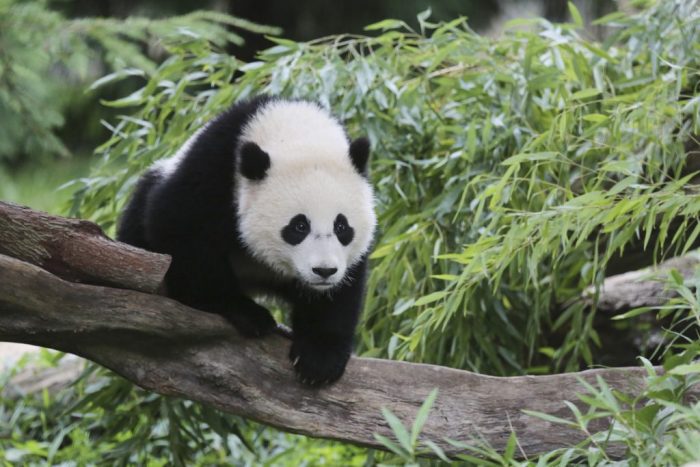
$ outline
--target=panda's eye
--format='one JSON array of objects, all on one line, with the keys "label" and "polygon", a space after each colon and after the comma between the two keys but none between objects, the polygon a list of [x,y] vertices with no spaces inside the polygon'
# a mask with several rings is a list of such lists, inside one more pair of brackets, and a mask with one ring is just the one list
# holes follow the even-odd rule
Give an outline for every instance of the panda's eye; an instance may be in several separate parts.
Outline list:
[{"label": "panda's eye", "polygon": [[298,221],[295,225],[295,230],[300,233],[305,233],[307,232],[309,227],[307,223],[304,221]]}]

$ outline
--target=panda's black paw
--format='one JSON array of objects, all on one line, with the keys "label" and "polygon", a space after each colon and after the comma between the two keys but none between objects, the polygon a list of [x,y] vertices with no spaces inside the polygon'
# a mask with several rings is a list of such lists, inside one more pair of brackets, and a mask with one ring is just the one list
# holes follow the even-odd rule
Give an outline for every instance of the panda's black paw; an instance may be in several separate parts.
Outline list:
[{"label": "panda's black paw", "polygon": [[336,381],[343,375],[345,368],[350,356],[350,352],[347,348],[339,346],[332,346],[316,344],[305,341],[294,341],[291,347],[289,357],[299,380],[306,385],[317,387],[327,385]]},{"label": "panda's black paw", "polygon": [[251,304],[237,310],[227,316],[228,320],[232,323],[241,334],[246,337],[261,337],[270,334],[275,330],[277,323],[267,309],[256,304]]}]

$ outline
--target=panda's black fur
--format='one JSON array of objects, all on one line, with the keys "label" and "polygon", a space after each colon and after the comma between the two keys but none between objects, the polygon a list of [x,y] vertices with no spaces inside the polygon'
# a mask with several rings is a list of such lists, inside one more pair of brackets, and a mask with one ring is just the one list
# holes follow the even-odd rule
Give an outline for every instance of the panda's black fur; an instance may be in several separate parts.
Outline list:
[{"label": "panda's black fur", "polygon": [[[290,304],[293,333],[290,358],[300,379],[308,384],[317,385],[335,381],[342,375],[352,349],[353,337],[363,300],[367,262],[366,254],[349,268],[344,281],[328,293],[311,290],[299,281],[283,279],[267,266],[252,256],[241,240],[238,230],[234,172],[238,170],[249,179],[264,178],[269,160],[253,155],[237,162],[238,153],[261,150],[255,144],[235,150],[244,127],[273,98],[257,97],[236,104],[211,122],[199,133],[174,171],[165,176],[156,169],[149,170],[141,177],[120,219],[117,236],[119,240],[148,250],[172,255],[172,264],[166,276],[167,295],[189,306],[223,315],[245,336],[261,336],[274,331],[276,324],[269,311],[252,300],[247,293],[250,289],[279,297]],[[350,155],[354,168],[365,175],[369,149],[366,139],[360,139],[350,144]],[[346,240],[351,241],[352,227],[340,227]]]}]

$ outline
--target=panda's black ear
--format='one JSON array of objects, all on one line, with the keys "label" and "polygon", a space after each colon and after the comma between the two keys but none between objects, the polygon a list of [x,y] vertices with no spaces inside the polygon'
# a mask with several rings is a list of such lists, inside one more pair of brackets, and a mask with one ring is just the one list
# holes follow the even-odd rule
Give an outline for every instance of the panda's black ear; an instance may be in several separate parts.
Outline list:
[{"label": "panda's black ear", "polygon": [[270,166],[270,156],[256,144],[252,142],[245,142],[240,149],[240,171],[243,176],[251,180],[258,181],[264,179],[266,173]]},{"label": "panda's black ear", "polygon": [[352,162],[357,171],[362,175],[367,175],[367,164],[369,159],[370,143],[366,137],[361,137],[354,140],[350,145],[349,154]]}]

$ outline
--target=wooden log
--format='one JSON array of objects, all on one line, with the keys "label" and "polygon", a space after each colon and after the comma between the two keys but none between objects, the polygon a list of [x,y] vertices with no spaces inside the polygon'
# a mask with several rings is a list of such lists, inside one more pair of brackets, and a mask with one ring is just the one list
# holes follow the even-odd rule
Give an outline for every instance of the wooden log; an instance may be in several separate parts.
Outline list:
[{"label": "wooden log", "polygon": [[114,241],[108,238],[96,224],[84,220],[63,218],[36,211],[10,203],[0,202],[0,253],[16,258],[41,267],[69,281],[112,286],[153,293],[159,290],[170,263],[169,256],[149,252]]},{"label": "wooden log", "polygon": [[[44,346],[77,354],[110,368],[141,387],[160,393],[199,401],[229,412],[297,433],[349,442],[382,449],[373,433],[392,436],[381,414],[381,407],[387,407],[407,424],[411,423],[423,401],[433,388],[438,388],[439,395],[423,431],[423,437],[434,441],[452,456],[460,451],[444,440],[448,438],[460,441],[482,440],[499,450],[504,448],[512,429],[517,433],[522,450],[527,456],[576,443],[584,437],[575,430],[526,415],[524,408],[570,419],[570,412],[563,401],[575,401],[583,389],[578,378],[593,384],[599,376],[615,389],[635,393],[643,386],[645,372],[639,368],[600,369],[578,373],[544,376],[493,377],[437,366],[364,358],[352,358],[342,379],[333,386],[312,390],[297,381],[287,358],[289,342],[277,334],[263,339],[244,339],[220,316],[192,309],[167,298],[133,291],[69,283],[37,267],[6,256],[0,256],[0,339]],[[588,426],[591,430],[605,428],[603,420],[598,426]]]},{"label": "wooden log", "polygon": [[700,258],[696,255],[688,255],[683,257],[673,258],[653,267],[611,276],[606,278],[598,292],[592,287],[585,289],[580,298],[588,305],[595,304],[599,310],[610,313],[620,313],[635,308],[647,306],[661,306],[676,295],[666,287],[665,281],[670,270],[675,269],[686,279],[691,278],[700,264]]},{"label": "wooden log", "polygon": [[[292,432],[383,448],[374,438],[375,433],[392,436],[380,412],[386,406],[408,425],[431,390],[438,387],[439,395],[422,433],[424,438],[435,442],[452,456],[460,451],[445,440],[485,442],[502,451],[513,429],[517,433],[522,453],[528,456],[573,444],[586,437],[576,430],[526,415],[523,410],[537,411],[568,419],[571,413],[563,401],[577,401],[577,394],[584,391],[580,379],[594,385],[598,377],[622,392],[637,393],[644,383],[645,371],[640,368],[614,368],[545,376],[493,377],[438,366],[352,357],[344,377],[330,388],[310,389],[297,381],[287,358],[289,341],[279,334],[256,340],[241,338],[223,317],[192,309],[165,297],[141,292],[158,290],[170,261],[166,256],[145,252],[106,238],[95,225],[85,221],[64,219],[0,202],[0,287],[0,340],[39,345],[77,354],[110,368],[145,389],[194,400]],[[589,425],[589,432],[606,428],[605,419]],[[107,285],[111,287],[73,283],[68,281]],[[697,400],[699,390],[688,396]]]},{"label": "wooden log", "polygon": [[29,394],[35,394],[47,389],[48,393],[55,393],[68,386],[74,382],[81,374],[85,366],[85,360],[72,356],[65,356],[56,367],[48,367],[29,365],[17,374],[13,376],[3,390],[10,397],[23,397]]}]

